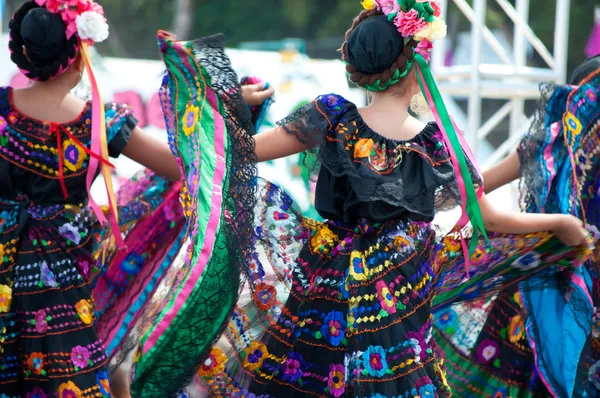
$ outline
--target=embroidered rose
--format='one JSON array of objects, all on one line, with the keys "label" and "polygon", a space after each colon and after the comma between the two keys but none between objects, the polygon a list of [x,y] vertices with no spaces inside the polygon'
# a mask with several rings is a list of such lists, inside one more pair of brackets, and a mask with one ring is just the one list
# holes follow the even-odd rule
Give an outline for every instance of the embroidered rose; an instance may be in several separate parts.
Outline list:
[{"label": "embroidered rose", "polygon": [[477,357],[479,362],[483,364],[488,364],[492,362],[499,354],[499,345],[496,341],[485,339],[479,345],[477,349]]},{"label": "embroidered rose", "polygon": [[42,286],[45,286],[50,288],[54,288],[58,286],[55,275],[48,265],[46,261],[43,261],[40,265],[40,282]]},{"label": "embroidered rose", "polygon": [[48,318],[46,311],[43,309],[39,309],[35,314],[34,320],[35,324],[36,331],[41,334],[43,334],[47,331],[48,325]]},{"label": "embroidered rose", "polygon": [[26,398],[48,398],[48,397],[41,388],[37,387],[31,391],[27,393]]},{"label": "embroidered rose", "polygon": [[299,354],[295,352],[289,353],[286,362],[282,365],[283,371],[282,379],[285,381],[288,381],[292,383],[295,383],[302,377],[303,373],[301,368],[304,366],[304,361],[303,357]]},{"label": "embroidered rose", "polygon": [[202,377],[206,377],[213,376],[224,371],[224,367],[227,361],[227,357],[224,353],[221,348],[217,347],[211,349],[211,351],[209,355],[199,368],[197,374]]},{"label": "embroidered rose", "polygon": [[109,27],[104,16],[96,12],[91,11],[87,11],[76,17],[77,32],[81,40],[91,42],[92,44],[101,42],[107,39],[109,35]]},{"label": "embroidered rose", "polygon": [[31,372],[36,375],[42,375],[46,373],[44,370],[44,357],[42,353],[39,353],[35,352],[37,353],[32,353],[29,357],[27,361],[28,367]]},{"label": "embroidered rose", "polygon": [[243,365],[246,369],[252,370],[256,370],[260,368],[267,357],[268,353],[266,346],[264,344],[256,342],[252,342],[249,347],[245,351],[245,357]]},{"label": "embroidered rose", "polygon": [[80,346],[76,346],[72,348],[71,356],[71,360],[76,367],[77,367],[76,372],[80,369],[84,369],[86,367],[91,364],[89,363],[91,354],[87,348]]},{"label": "embroidered rose", "polygon": [[370,376],[378,377],[379,378],[383,377],[388,369],[386,358],[386,352],[382,347],[378,346],[370,346],[362,355],[363,366]]},{"label": "embroidered rose", "polygon": [[58,398],[82,398],[82,393],[80,389],[71,381],[68,382],[64,383],[63,383],[59,386],[58,391]]},{"label": "embroidered rose", "polygon": [[93,310],[88,300],[82,299],[75,306],[78,316],[84,324],[88,325],[92,323],[93,319]]},{"label": "embroidered rose", "polygon": [[411,11],[405,12],[400,11],[394,19],[394,23],[403,37],[408,38],[412,37],[417,31],[419,31],[427,26],[427,22],[420,18],[416,10],[412,9]]},{"label": "embroidered rose", "polygon": [[332,311],[325,317],[322,325],[320,331],[326,341],[337,348],[341,344],[345,344],[346,341],[345,338],[346,320],[344,315],[342,312]]},{"label": "embroidered rose", "polygon": [[330,371],[328,377],[328,387],[332,396],[337,397],[341,397],[345,390],[345,366],[341,364],[330,364],[329,369]]},{"label": "embroidered rose", "polygon": [[12,289],[7,285],[0,285],[0,312],[6,313],[10,311],[11,307],[12,299]]},{"label": "embroidered rose", "polygon": [[59,227],[59,231],[60,235],[77,245],[80,243],[81,239],[80,231],[79,230],[76,226],[71,223],[66,223]]}]

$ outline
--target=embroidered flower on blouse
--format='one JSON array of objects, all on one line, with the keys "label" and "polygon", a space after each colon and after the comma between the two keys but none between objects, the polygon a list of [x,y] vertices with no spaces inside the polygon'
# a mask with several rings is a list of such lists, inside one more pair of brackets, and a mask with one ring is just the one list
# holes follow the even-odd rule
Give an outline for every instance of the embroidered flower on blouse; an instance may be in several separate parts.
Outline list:
[{"label": "embroidered flower on blouse", "polygon": [[35,387],[32,391],[28,392],[25,398],[48,398],[48,397],[42,389],[38,387]]},{"label": "embroidered flower on blouse", "polygon": [[106,396],[108,396],[111,392],[110,386],[109,383],[108,375],[106,371],[100,371],[96,376],[96,382],[100,388],[100,392]]},{"label": "embroidered flower on blouse", "polygon": [[311,240],[311,244],[313,251],[323,254],[329,254],[330,248],[334,246],[337,241],[337,235],[330,230],[326,225],[322,225],[317,231]]},{"label": "embroidered flower on blouse", "polygon": [[39,266],[40,272],[40,282],[39,282],[41,286],[45,286],[51,288],[56,288],[58,285],[55,274],[49,267],[46,261],[42,261]]},{"label": "embroidered flower on blouse", "polygon": [[29,357],[27,361],[28,367],[31,372],[36,375],[45,375],[44,364],[44,356],[43,354],[38,352],[33,352]]},{"label": "embroidered flower on blouse", "polygon": [[12,298],[12,289],[7,285],[0,285],[0,312],[4,313],[8,313],[9,312],[11,308]]},{"label": "embroidered flower on blouse", "polygon": [[90,360],[91,353],[87,348],[80,346],[76,346],[72,348],[71,356],[71,360],[76,367],[76,371],[83,369],[89,365],[91,365]]},{"label": "embroidered flower on blouse", "polygon": [[320,330],[323,337],[327,342],[333,346],[337,347],[341,344],[346,345],[345,334],[346,324],[346,320],[345,315],[341,312],[333,311],[328,314],[324,319],[323,323]]},{"label": "embroidered flower on blouse", "polygon": [[330,364],[329,369],[330,371],[328,377],[328,386],[330,394],[335,397],[340,397],[345,391],[345,366],[342,364]]},{"label": "embroidered flower on blouse", "polygon": [[360,138],[354,146],[354,157],[358,159],[361,158],[368,158],[371,154],[372,149],[374,144],[373,140],[369,138]]},{"label": "embroidered flower on blouse", "polygon": [[8,125],[8,124],[5,118],[1,116],[0,117],[0,134],[4,133]]},{"label": "embroidered flower on blouse", "polygon": [[303,376],[302,368],[305,364],[303,357],[298,353],[294,352],[290,352],[287,356],[285,363],[281,366],[282,370],[282,380],[292,382],[290,383],[295,383]]},{"label": "embroidered flower on blouse", "polygon": [[71,223],[66,223],[59,227],[59,232],[61,236],[77,245],[81,242],[81,234],[77,226]]},{"label": "embroidered flower on blouse", "polygon": [[522,339],[524,335],[525,329],[524,325],[523,320],[520,315],[515,315],[511,320],[508,329],[508,338],[511,343],[515,343]]},{"label": "embroidered flower on blouse", "polygon": [[87,158],[87,154],[81,146],[71,139],[67,139],[62,142],[64,165],[65,168],[73,172],[76,172],[82,169],[84,163]]},{"label": "embroidered flower on blouse", "polygon": [[257,342],[252,342],[249,347],[245,351],[245,358],[243,364],[244,368],[251,370],[256,370],[260,368],[267,357],[268,353],[266,346],[264,344]]},{"label": "embroidered flower on blouse", "polygon": [[370,376],[381,378],[385,375],[388,368],[386,357],[386,353],[383,347],[379,346],[371,346],[362,354],[363,366]]},{"label": "embroidered flower on blouse", "polygon": [[183,131],[186,136],[190,136],[195,130],[199,119],[199,113],[200,111],[198,107],[190,104],[186,108],[183,119]]},{"label": "embroidered flower on blouse", "polygon": [[213,376],[220,373],[224,371],[224,368],[227,361],[227,357],[220,347],[213,347],[205,361],[201,365],[197,373],[201,377],[208,377]]},{"label": "embroidered flower on blouse", "polygon": [[67,381],[69,382],[63,383],[61,384],[58,389],[58,398],[82,398],[83,396],[81,390],[71,381]]},{"label": "embroidered flower on blouse", "polygon": [[409,332],[408,335],[410,343],[412,347],[415,358],[415,363],[425,363],[427,359],[427,345],[424,336],[419,333]]},{"label": "embroidered flower on blouse", "polygon": [[33,320],[32,320],[35,325],[36,331],[41,334],[43,334],[47,331],[48,325],[48,321],[52,319],[49,317],[44,309],[41,309],[36,312]]},{"label": "embroidered flower on blouse", "polygon": [[92,323],[93,319],[93,309],[88,300],[82,299],[75,306],[78,316],[84,324],[88,325]]},{"label": "embroidered flower on blouse", "polygon": [[259,309],[264,311],[268,310],[277,304],[277,292],[274,286],[262,283],[256,287],[254,294],[254,301]]},{"label": "embroidered flower on blouse", "polygon": [[477,357],[479,362],[483,364],[489,364],[497,358],[499,354],[499,344],[495,341],[486,339],[481,342],[477,348]]}]

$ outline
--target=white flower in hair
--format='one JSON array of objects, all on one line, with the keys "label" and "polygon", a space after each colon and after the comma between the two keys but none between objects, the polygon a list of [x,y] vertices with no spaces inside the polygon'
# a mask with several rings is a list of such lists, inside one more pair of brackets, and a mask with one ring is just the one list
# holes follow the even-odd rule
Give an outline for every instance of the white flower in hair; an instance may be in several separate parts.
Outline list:
[{"label": "white flower in hair", "polygon": [[445,22],[441,18],[437,18],[432,22],[428,23],[427,26],[415,33],[414,38],[415,40],[420,41],[424,39],[431,41],[431,42],[442,38],[446,36],[447,32],[447,27]]},{"label": "white flower in hair", "polygon": [[103,15],[93,11],[87,11],[76,17],[77,32],[79,37],[82,41],[90,41],[94,43],[98,43],[107,39],[109,35],[109,27]]}]

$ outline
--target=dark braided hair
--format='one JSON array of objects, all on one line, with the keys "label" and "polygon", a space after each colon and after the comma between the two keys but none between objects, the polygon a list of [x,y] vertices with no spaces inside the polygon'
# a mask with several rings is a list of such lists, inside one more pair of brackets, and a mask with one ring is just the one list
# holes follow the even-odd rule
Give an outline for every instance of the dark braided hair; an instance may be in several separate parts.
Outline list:
[{"label": "dark braided hair", "polygon": [[[376,84],[385,85],[399,72],[403,74],[411,64],[414,58],[414,50],[418,43],[415,39],[411,39],[406,43],[391,22],[387,22],[387,17],[375,9],[362,11],[353,21],[351,28],[347,30],[341,49],[342,59],[346,64],[346,69],[350,81],[361,87],[370,86]],[[372,36],[377,41],[374,46],[369,45],[368,54],[351,54],[357,50],[356,45],[352,46],[353,36],[357,34],[362,24],[373,18],[377,18],[388,23],[390,28],[379,32],[368,32],[363,34]],[[364,60],[365,57],[377,59]],[[385,26],[383,23],[378,25]]]},{"label": "dark braided hair", "polygon": [[69,40],[66,36],[66,27],[61,17],[57,14],[52,13],[45,8],[37,5],[35,1],[27,1],[14,14],[9,24],[10,37],[9,46],[12,60],[27,78],[40,81],[47,81],[63,73],[74,61],[78,53],[79,44],[77,36],[73,35]]}]

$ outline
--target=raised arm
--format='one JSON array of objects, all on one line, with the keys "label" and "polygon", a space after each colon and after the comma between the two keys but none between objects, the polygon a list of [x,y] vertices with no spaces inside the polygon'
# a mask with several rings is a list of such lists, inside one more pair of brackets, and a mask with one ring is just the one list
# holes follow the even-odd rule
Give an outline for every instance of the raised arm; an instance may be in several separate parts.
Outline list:
[{"label": "raised arm", "polygon": [[523,234],[547,231],[553,232],[564,244],[571,246],[575,246],[587,244],[588,240],[587,233],[581,220],[573,216],[560,214],[540,214],[496,211],[484,195],[479,201],[486,230],[492,232],[518,234]]},{"label": "raised arm", "polygon": [[484,185],[486,194],[490,193],[499,188],[520,178],[519,172],[520,164],[518,152],[515,151],[500,162],[483,172]]},{"label": "raised arm", "polygon": [[167,143],[164,142],[146,133],[141,128],[137,127],[132,132],[129,141],[123,151],[124,155],[147,168],[151,169],[156,173],[173,181],[178,181],[181,176],[179,167]]}]

